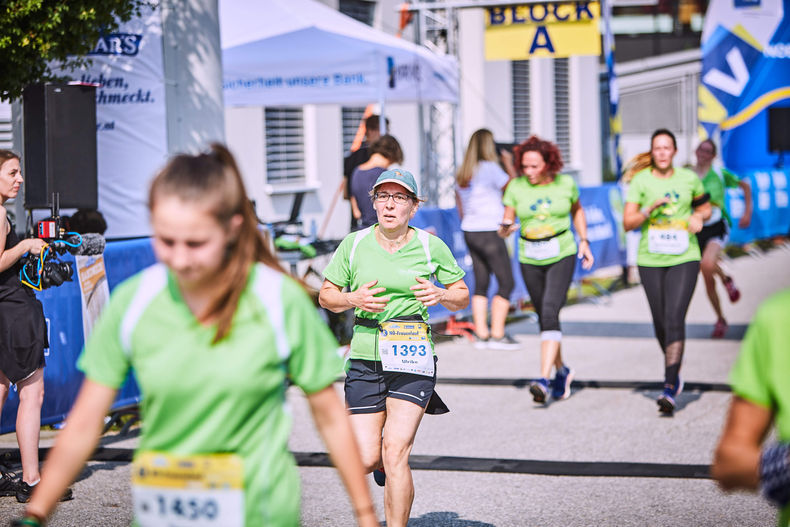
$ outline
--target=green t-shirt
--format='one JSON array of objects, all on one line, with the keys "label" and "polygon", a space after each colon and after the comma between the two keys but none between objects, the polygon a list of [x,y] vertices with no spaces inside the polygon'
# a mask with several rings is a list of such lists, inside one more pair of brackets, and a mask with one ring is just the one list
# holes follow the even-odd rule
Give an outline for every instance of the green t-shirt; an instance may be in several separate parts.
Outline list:
[{"label": "green t-shirt", "polygon": [[715,168],[711,167],[702,180],[704,191],[710,195],[710,201],[711,205],[720,209],[722,214],[726,219],[727,223],[731,225],[732,221],[726,206],[725,193],[725,188],[737,188],[740,180],[735,174],[722,167],[718,168],[719,172]]},{"label": "green t-shirt", "polygon": [[705,191],[699,177],[692,170],[675,167],[672,176],[666,179],[654,176],[650,167],[637,173],[632,180],[627,191],[626,202],[636,203],[640,208],[650,206],[659,198],[669,197],[671,201],[653,211],[650,217],[642,224],[637,259],[637,265],[649,267],[667,267],[701,259],[696,235],[688,232],[688,219],[693,212],[691,202],[696,197],[702,196]]},{"label": "green t-shirt", "polygon": [[[420,315],[426,322],[428,318],[427,308],[415,297],[410,287],[418,284],[416,276],[429,280],[433,274],[441,284],[450,284],[462,279],[465,273],[458,265],[450,250],[442,240],[426,231],[410,227],[415,233],[407,244],[393,254],[386,251],[377,241],[373,230],[378,224],[369,228],[349,234],[341,243],[324,271],[324,278],[340,287],[348,287],[351,292],[374,280],[379,280],[375,287],[387,288],[377,296],[391,297],[382,313],[373,313],[355,309],[355,316],[382,321],[401,316]],[[350,358],[355,359],[380,360],[376,345],[376,329],[356,325],[351,343]]]},{"label": "green t-shirt", "polygon": [[[738,358],[730,374],[730,381],[734,394],[755,404],[771,410],[774,414],[778,440],[782,442],[790,442],[790,362],[790,289],[786,289],[768,298],[758,309],[745,335]],[[787,526],[790,522],[790,504],[780,511],[780,525]]]},{"label": "green t-shirt", "polygon": [[[570,214],[571,206],[579,200],[578,186],[571,176],[559,173],[552,182],[544,185],[532,185],[525,176],[513,179],[508,185],[503,196],[504,205],[514,208],[520,223],[520,234],[531,240],[546,240],[536,244],[519,238],[519,262],[536,265],[546,265],[554,263],[570,255],[575,255],[577,251],[576,242],[570,229],[571,221]],[[553,238],[551,237],[563,231],[563,233]],[[540,258],[530,257],[531,254]]]},{"label": "green t-shirt", "polygon": [[116,389],[120,387],[132,367],[141,391],[142,434],[136,455],[148,451],[180,455],[231,453],[240,456],[243,468],[245,526],[299,526],[300,513],[300,488],[298,472],[287,445],[292,417],[285,409],[286,378],[309,394],[329,386],[342,372],[342,361],[337,353],[337,343],[304,290],[292,279],[260,263],[252,267],[247,285],[240,298],[229,334],[219,343],[211,345],[217,326],[201,326],[184,302],[171,274],[164,265],[157,263],[116,287],[77,364],[89,380]]}]

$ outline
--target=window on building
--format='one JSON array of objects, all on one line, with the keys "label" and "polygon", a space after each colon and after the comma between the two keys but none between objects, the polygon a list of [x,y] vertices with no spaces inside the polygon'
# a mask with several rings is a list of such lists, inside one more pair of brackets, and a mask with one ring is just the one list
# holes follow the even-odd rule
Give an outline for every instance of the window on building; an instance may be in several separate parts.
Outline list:
[{"label": "window on building", "polygon": [[676,133],[684,132],[682,109],[683,105],[682,83],[678,80],[657,86],[652,84],[630,89],[621,93],[619,103],[619,111],[622,118],[622,134],[644,134],[648,135],[657,128],[667,128]]},{"label": "window on building", "polygon": [[0,103],[0,149],[12,149],[12,135],[11,112],[11,108],[10,104],[4,103]]},{"label": "window on building", "polygon": [[344,107],[341,112],[342,118],[342,126],[343,148],[344,155],[347,155],[350,151],[352,144],[364,115],[365,109],[364,107]]},{"label": "window on building", "polygon": [[272,184],[305,183],[305,169],[303,113],[301,108],[272,107],[265,109],[267,183]]},{"label": "window on building", "polygon": [[569,100],[569,70],[567,58],[554,59],[555,112],[555,135],[556,143],[560,149],[562,154],[563,160],[566,166],[570,164],[570,123]]},{"label": "window on building", "polygon": [[513,138],[514,142],[519,143],[525,140],[530,134],[530,86],[529,61],[525,60],[511,61],[512,76],[513,112]]},{"label": "window on building", "polygon": [[368,25],[372,25],[373,21],[375,6],[375,1],[365,0],[339,0],[338,10],[342,13]]}]

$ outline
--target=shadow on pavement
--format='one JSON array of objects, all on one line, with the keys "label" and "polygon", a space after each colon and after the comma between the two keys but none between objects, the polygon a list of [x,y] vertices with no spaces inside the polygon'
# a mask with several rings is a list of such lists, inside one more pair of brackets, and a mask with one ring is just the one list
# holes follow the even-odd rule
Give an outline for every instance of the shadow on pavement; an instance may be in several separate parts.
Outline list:
[{"label": "shadow on pavement", "polygon": [[[654,338],[654,331],[652,323],[642,322],[616,322],[600,321],[570,322],[562,321],[562,332],[564,336],[598,337],[605,338]],[[686,338],[709,340],[714,324],[706,324],[694,323],[686,325]],[[725,335],[722,340],[742,340],[748,326],[744,324],[734,324],[729,326]],[[526,322],[519,322],[510,327],[513,334],[539,334],[539,329],[536,323]],[[518,331],[512,331],[517,327]]]},{"label": "shadow on pavement", "polygon": [[[495,527],[494,525],[486,522],[482,522],[463,519],[455,512],[431,512],[425,514],[418,518],[410,518],[408,522],[408,527],[434,527],[438,526],[447,527]],[[386,523],[381,524],[386,526]]]}]

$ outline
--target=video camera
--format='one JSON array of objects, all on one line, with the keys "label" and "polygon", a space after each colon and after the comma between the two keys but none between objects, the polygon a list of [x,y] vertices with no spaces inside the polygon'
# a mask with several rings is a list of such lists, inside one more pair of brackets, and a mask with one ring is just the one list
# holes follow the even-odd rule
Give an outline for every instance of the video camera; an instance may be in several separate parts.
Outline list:
[{"label": "video camera", "polygon": [[74,255],[92,255],[101,254],[105,247],[105,241],[103,235],[90,233],[84,235],[74,232],[67,232],[62,225],[63,221],[59,213],[59,201],[57,193],[53,197],[52,214],[50,218],[37,222],[34,234],[37,238],[46,240],[47,244],[39,255],[28,254],[21,259],[20,282],[36,290],[41,290],[54,286],[59,286],[67,281],[71,281],[74,273],[74,264],[60,259],[67,251]]}]

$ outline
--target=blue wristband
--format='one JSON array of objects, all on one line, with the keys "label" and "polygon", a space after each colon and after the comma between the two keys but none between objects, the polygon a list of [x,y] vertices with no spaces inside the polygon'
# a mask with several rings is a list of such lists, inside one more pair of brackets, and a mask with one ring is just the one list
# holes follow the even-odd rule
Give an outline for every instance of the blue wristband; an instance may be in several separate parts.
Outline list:
[{"label": "blue wristband", "polygon": [[763,495],[769,500],[781,507],[783,507],[790,503],[790,443],[776,443],[766,447],[762,451],[760,462],[760,484]]}]

